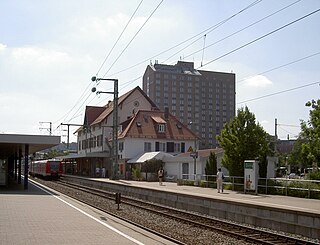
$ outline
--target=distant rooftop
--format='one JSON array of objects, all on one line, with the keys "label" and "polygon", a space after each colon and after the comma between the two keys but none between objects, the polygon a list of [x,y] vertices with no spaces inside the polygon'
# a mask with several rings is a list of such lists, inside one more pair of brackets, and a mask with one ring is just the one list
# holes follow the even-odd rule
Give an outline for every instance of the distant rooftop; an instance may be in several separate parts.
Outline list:
[{"label": "distant rooftop", "polygon": [[178,61],[177,64],[173,65],[158,64],[156,60],[155,64],[152,65],[151,63],[150,67],[155,71],[158,71],[167,72],[184,74],[195,75],[201,75],[201,73],[195,69],[194,68],[194,64],[195,63],[191,62]]}]

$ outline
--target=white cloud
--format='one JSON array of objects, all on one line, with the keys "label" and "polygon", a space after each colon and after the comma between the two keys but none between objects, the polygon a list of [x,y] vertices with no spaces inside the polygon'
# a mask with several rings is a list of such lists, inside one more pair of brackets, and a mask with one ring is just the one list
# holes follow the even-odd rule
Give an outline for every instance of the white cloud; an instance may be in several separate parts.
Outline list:
[{"label": "white cloud", "polygon": [[251,77],[245,80],[245,85],[250,87],[263,88],[267,87],[268,86],[273,84],[273,82],[266,77],[261,75],[258,75]]},{"label": "white cloud", "polygon": [[7,46],[1,43],[0,44],[0,53],[5,50]]},{"label": "white cloud", "polygon": [[24,47],[16,48],[12,50],[12,57],[19,62],[22,63],[26,62],[27,63],[31,62],[34,63],[32,64],[37,63],[37,65],[45,65],[54,64],[52,63],[58,64],[63,61],[67,61],[69,58],[67,54],[66,53],[53,50],[29,46],[31,47]]}]

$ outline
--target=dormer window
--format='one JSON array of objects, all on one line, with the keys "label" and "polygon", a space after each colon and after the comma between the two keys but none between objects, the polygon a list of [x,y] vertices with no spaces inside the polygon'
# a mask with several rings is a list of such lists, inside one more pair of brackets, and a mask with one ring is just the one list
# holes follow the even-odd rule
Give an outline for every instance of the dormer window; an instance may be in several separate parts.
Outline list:
[{"label": "dormer window", "polygon": [[162,132],[161,133],[165,132],[165,124],[158,124],[158,132]]},{"label": "dormer window", "polygon": [[158,132],[162,133],[165,132],[166,128],[166,124],[167,122],[163,119],[161,117],[155,116],[151,116],[152,119],[155,123],[155,127],[156,127]]}]

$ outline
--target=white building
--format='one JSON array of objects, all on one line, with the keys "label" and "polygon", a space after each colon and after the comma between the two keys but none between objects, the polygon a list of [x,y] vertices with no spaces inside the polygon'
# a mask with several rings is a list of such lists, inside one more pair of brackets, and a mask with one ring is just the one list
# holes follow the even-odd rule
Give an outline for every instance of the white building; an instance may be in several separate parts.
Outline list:
[{"label": "white building", "polygon": [[[106,105],[101,107],[91,106],[86,107],[83,125],[84,125],[77,130],[78,154],[71,159],[77,162],[77,168],[75,172],[80,175],[90,176],[92,177],[97,176],[96,171],[97,168],[101,169],[106,168],[106,177],[108,177],[111,172],[110,149],[112,138],[113,114],[113,102],[109,101]],[[126,120],[139,110],[158,110],[157,106],[146,95],[138,86],[118,98],[118,118],[120,123]]]},{"label": "white building", "polygon": [[[146,152],[157,151],[166,152],[175,155],[182,153],[195,148],[197,137],[190,129],[167,111],[160,111],[156,106],[138,86],[136,88],[119,97],[118,106],[119,127],[118,128],[118,150],[119,174],[120,178],[125,178],[127,173],[130,169],[127,165],[127,161],[140,155]],[[101,176],[97,170],[105,168],[107,178],[111,172],[110,147],[112,143],[113,109],[113,102],[109,101],[108,105],[101,107],[87,106],[85,112],[84,125],[77,130],[78,136],[78,154],[74,158],[77,163],[77,172],[79,175],[92,176]]]}]

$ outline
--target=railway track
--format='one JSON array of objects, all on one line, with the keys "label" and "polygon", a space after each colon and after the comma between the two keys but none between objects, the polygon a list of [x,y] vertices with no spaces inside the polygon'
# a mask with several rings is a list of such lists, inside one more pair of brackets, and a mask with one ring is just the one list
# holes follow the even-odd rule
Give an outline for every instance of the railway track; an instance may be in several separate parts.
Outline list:
[{"label": "railway track", "polygon": [[[304,244],[308,245],[317,243],[286,235],[254,228],[229,222],[227,221],[205,216],[176,209],[153,203],[147,202],[126,196],[121,196],[121,204],[119,204],[117,210],[126,210],[127,205],[133,207],[137,210],[143,210],[175,221],[179,223],[187,224],[191,226],[200,228],[202,230],[219,233],[237,240],[241,240],[250,244]],[[55,184],[77,191],[78,194],[76,198],[81,201],[80,197],[82,192],[101,198],[106,199],[111,202],[115,203],[115,193],[107,191],[89,187],[63,181],[60,181]],[[180,240],[179,238],[164,236],[166,238],[171,239],[178,244],[190,244]],[[121,218],[121,212],[113,210],[111,214]],[[110,210],[102,210],[104,211],[110,213]],[[145,229],[151,230],[144,226],[142,227]],[[136,224],[136,221],[130,222]]]}]

